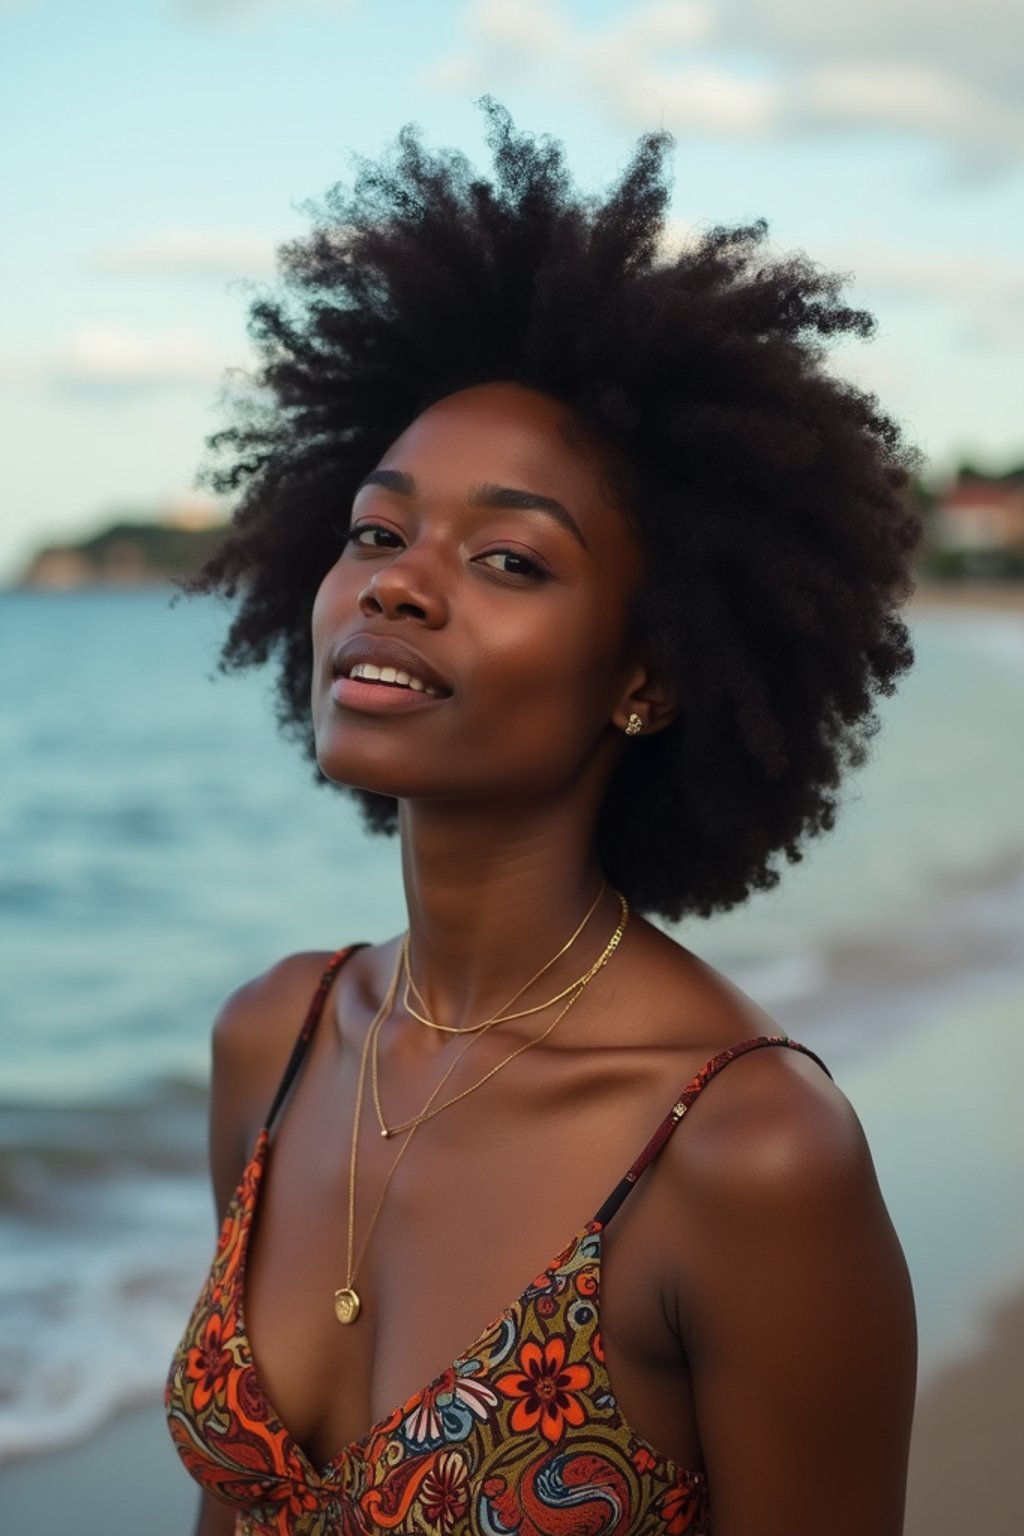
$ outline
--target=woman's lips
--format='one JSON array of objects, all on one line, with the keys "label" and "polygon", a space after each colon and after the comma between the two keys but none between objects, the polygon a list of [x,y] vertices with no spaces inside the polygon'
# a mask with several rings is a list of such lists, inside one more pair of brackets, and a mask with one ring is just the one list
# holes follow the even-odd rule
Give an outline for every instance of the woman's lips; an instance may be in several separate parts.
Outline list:
[{"label": "woman's lips", "polygon": [[396,684],[337,676],[331,685],[330,696],[336,707],[377,714],[398,714],[419,711],[445,702],[444,698]]},{"label": "woman's lips", "polygon": [[[370,632],[361,632],[332,647],[329,664],[332,676],[352,678],[354,673],[360,674],[359,680],[392,683],[414,679],[441,696],[450,696],[453,690],[428,661],[412,647],[394,635],[380,635]],[[395,674],[407,674],[404,679]]]}]

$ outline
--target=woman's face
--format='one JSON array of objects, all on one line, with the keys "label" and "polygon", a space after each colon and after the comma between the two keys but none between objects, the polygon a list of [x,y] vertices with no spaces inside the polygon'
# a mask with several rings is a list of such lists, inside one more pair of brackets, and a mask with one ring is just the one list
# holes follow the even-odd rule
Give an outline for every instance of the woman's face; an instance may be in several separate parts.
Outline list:
[{"label": "woman's face", "polygon": [[[581,433],[565,434],[566,408],[550,398],[513,384],[488,384],[457,393],[426,410],[393,444],[355,496],[348,541],[319,588],[311,618],[314,649],[312,705],[318,760],[323,773],[335,782],[405,799],[520,800],[564,792],[600,754],[612,769],[622,740],[623,702],[645,670],[628,652],[627,605],[643,574],[643,560],[623,517],[602,492],[603,462]],[[393,678],[349,677],[366,665],[395,668],[428,687],[420,689]]]}]

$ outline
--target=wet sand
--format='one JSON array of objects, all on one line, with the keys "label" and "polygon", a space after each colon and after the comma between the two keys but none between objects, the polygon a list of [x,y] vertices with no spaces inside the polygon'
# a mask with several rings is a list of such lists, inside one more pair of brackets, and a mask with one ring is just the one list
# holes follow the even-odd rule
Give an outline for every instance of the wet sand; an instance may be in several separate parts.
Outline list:
[{"label": "wet sand", "polygon": [[988,1336],[978,1353],[949,1367],[933,1381],[918,1403],[912,1449],[905,1536],[1018,1536],[1024,1526],[1024,1494],[1021,1486],[1020,1465],[1024,1444],[1024,1289],[990,1315]]},{"label": "wet sand", "polygon": [[190,1536],[198,1503],[195,1486],[184,1471],[168,1438],[162,1408],[155,1404],[120,1416],[93,1437],[78,1445],[0,1467],[0,1528],[12,1536],[137,1536]]},{"label": "wet sand", "polygon": [[[988,1338],[974,1355],[951,1366],[935,1379],[918,1403],[912,1449],[905,1536],[1019,1536],[1024,1509],[1019,1470],[1024,1430],[1024,1289],[991,1316]],[[126,1414],[81,1446],[0,1468],[0,1501],[4,1529],[20,1536],[135,1536],[143,1528],[149,1536],[189,1536],[197,1498],[171,1447],[158,1406]]]}]

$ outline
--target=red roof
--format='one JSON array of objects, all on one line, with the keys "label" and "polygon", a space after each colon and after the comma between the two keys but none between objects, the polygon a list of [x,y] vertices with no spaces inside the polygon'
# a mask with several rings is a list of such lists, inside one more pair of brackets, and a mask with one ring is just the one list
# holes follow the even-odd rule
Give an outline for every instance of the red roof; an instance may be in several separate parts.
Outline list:
[{"label": "red roof", "polygon": [[1010,483],[999,483],[980,480],[961,480],[948,489],[940,499],[943,510],[952,511],[974,509],[985,507],[997,507],[1018,508],[1024,503],[1024,487]]}]

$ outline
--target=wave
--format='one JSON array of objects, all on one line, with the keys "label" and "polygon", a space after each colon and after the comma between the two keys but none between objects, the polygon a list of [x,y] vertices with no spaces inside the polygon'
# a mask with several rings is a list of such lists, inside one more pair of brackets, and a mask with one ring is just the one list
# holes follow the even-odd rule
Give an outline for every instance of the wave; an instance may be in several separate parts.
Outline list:
[{"label": "wave", "polygon": [[206,1267],[213,1241],[209,1199],[202,1179],[124,1178],[104,1181],[80,1216],[78,1230],[40,1228],[36,1222],[6,1220],[0,1265],[0,1381],[0,1462],[26,1456],[85,1437],[122,1408],[153,1399]]},{"label": "wave", "polygon": [[0,1105],[0,1340],[0,1461],[26,1456],[85,1437],[122,1409],[153,1398],[209,1258],[214,1232],[204,1153],[205,1094],[197,1086],[172,1079],[129,1101],[70,1107],[11,1100]]}]

